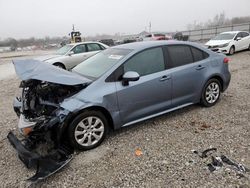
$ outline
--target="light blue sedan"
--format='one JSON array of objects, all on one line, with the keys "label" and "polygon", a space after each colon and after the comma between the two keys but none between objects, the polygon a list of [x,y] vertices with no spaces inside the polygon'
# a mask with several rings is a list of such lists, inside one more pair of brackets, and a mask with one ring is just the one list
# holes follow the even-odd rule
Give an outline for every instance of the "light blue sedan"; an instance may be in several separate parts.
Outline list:
[{"label": "light blue sedan", "polygon": [[105,50],[89,58],[77,66],[70,72],[39,61],[29,60],[15,61],[14,63],[17,74],[22,81],[21,86],[23,90],[23,95],[14,101],[14,109],[20,118],[18,126],[20,131],[26,138],[25,147],[17,140],[14,134],[10,133],[8,137],[10,141],[16,148],[22,160],[29,163],[32,150],[28,151],[24,148],[36,148],[38,144],[46,141],[46,134],[50,133],[50,138],[55,144],[55,149],[66,142],[74,149],[86,150],[94,148],[101,144],[109,129],[117,129],[178,109],[194,104],[199,103],[207,107],[213,106],[218,102],[221,93],[227,89],[231,78],[228,66],[228,58],[222,54],[217,54],[194,43],[173,41],[147,41],[127,44],[113,47]]}]

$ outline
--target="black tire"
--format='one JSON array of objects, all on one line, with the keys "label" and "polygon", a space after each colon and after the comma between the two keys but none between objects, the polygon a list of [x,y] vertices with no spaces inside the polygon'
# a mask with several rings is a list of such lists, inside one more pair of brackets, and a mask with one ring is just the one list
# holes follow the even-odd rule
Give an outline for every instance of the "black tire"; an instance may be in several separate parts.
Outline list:
[{"label": "black tire", "polygon": [[[98,146],[102,143],[106,136],[108,131],[108,122],[105,116],[101,113],[102,112],[90,110],[92,111],[86,111],[76,116],[68,128],[68,136],[70,145],[75,149],[82,150],[89,150],[94,148]],[[94,125],[97,121],[97,119],[101,121],[98,126],[100,126],[99,129],[103,126],[103,133],[99,135],[95,133],[87,132],[88,131],[94,131],[94,129],[90,128],[84,128],[79,125],[80,122],[82,122],[84,126],[89,123],[87,118],[89,118],[92,117],[93,121],[91,124],[91,126],[94,121]],[[87,145],[88,143],[89,137],[91,141],[95,139],[95,138],[94,134],[101,137],[100,138],[96,143],[94,141],[91,145]],[[75,136],[75,133],[80,132],[86,132],[81,135]],[[83,142],[81,145],[79,142],[82,138]],[[87,141],[86,143],[84,142]]]},{"label": "black tire", "polygon": [[54,63],[53,65],[65,70],[66,69],[64,65],[61,63]]},{"label": "black tire", "polygon": [[231,46],[229,50],[229,55],[233,55],[235,52],[235,47],[233,46]]},{"label": "black tire", "polygon": [[[210,107],[215,105],[219,100],[221,93],[222,88],[221,85],[220,81],[214,78],[213,78],[208,81],[207,82],[204,87],[202,91],[201,100],[201,104],[206,107]],[[218,86],[218,94],[217,91],[217,90],[214,90],[210,91],[210,87],[214,85],[215,86],[217,85]],[[210,92],[213,94],[206,94]],[[210,98],[211,96],[211,100],[209,100]],[[217,93],[217,94],[218,95],[214,95],[216,94]],[[216,93],[215,93],[212,92],[216,92]],[[214,100],[213,98],[214,96]]]}]

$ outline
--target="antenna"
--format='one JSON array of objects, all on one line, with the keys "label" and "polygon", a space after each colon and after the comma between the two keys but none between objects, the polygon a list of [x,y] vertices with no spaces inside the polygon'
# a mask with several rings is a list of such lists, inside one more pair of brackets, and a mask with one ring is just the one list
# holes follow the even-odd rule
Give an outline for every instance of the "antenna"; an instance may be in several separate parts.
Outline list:
[{"label": "antenna", "polygon": [[73,33],[75,31],[74,24],[73,25],[73,29],[72,27]]}]

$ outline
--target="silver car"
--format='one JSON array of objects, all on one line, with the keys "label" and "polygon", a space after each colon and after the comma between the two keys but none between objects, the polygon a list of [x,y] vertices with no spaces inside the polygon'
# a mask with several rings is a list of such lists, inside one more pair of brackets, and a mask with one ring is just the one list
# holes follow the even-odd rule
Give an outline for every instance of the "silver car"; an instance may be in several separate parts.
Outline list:
[{"label": "silver car", "polygon": [[[22,96],[17,98],[14,103],[14,108],[19,118],[18,126],[26,141],[21,143],[11,131],[7,137],[17,150],[20,158],[29,165],[35,149],[42,143],[48,143],[48,140],[53,141],[56,149],[61,152],[61,146],[83,150],[95,148],[103,141],[109,129],[117,129],[178,109],[194,104],[199,103],[207,107],[215,105],[219,100],[221,93],[227,89],[231,78],[228,66],[228,59],[224,55],[215,53],[194,43],[171,41],[151,41],[126,44],[107,49],[89,58],[77,66],[70,72],[54,67],[42,62],[31,60],[18,61],[14,62],[17,75],[23,80],[20,86],[23,90]],[[65,163],[56,162],[57,166],[63,165],[68,161],[69,157],[64,157]]]},{"label": "silver car", "polygon": [[99,42],[82,42],[78,43],[74,43],[65,45],[53,54],[52,55],[44,56],[36,58],[36,60],[40,60],[67,70],[71,69],[83,61],[99,52],[100,51],[105,49],[109,47],[109,46]]}]

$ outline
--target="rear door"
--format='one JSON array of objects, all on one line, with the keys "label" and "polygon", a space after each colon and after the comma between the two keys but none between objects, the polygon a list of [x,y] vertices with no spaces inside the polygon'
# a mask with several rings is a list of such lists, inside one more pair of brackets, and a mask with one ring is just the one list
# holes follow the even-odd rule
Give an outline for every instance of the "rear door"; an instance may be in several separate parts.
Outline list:
[{"label": "rear door", "polygon": [[207,61],[208,54],[207,54],[199,49],[188,45],[170,45],[164,48],[167,52],[168,61],[171,65],[172,83],[172,103],[173,107],[175,107],[189,103],[193,103],[197,102],[204,80],[205,73],[208,68],[208,59]]},{"label": "rear door", "polygon": [[169,70],[166,70],[166,65],[164,59],[163,51],[161,47],[156,48],[148,49],[139,53],[135,55],[123,64],[121,68],[121,75],[128,71],[134,71],[140,74],[140,78],[138,81],[130,82],[128,86],[123,86],[121,81],[116,81],[117,95],[121,118],[124,124],[135,121],[142,118],[155,114],[169,108],[171,104],[171,75],[169,74]]},{"label": "rear door", "polygon": [[90,43],[86,45],[87,47],[87,53],[85,53],[85,59],[84,60],[94,55],[103,49],[101,45],[100,47],[100,44],[94,43]]}]

